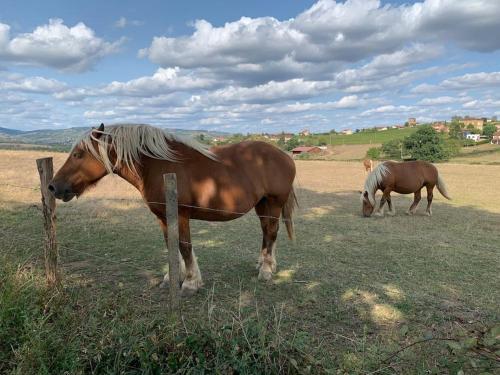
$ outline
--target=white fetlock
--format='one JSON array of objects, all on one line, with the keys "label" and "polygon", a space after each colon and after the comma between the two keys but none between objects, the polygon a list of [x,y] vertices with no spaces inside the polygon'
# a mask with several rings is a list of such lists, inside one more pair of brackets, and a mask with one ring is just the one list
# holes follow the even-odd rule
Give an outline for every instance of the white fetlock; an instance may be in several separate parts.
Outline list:
[{"label": "white fetlock", "polygon": [[263,262],[260,268],[258,278],[259,280],[268,281],[272,279],[272,263],[267,260]]},{"label": "white fetlock", "polygon": [[[181,284],[185,280],[186,276],[186,270],[185,263],[180,253],[179,254],[179,280]],[[169,272],[167,272],[164,276],[162,281],[159,285],[159,288],[168,288],[169,286]]]},{"label": "white fetlock", "polygon": [[378,217],[382,217],[384,216],[384,212],[382,211],[376,211],[374,214],[374,216]]},{"label": "white fetlock", "polygon": [[427,210],[426,213],[427,216],[431,217],[432,215],[432,210]]},{"label": "white fetlock", "polygon": [[186,278],[182,284],[181,291],[181,295],[184,296],[190,296],[195,294],[198,290],[200,288],[204,285],[201,279],[198,279],[194,278],[190,280]]},{"label": "white fetlock", "polygon": [[395,210],[391,210],[386,213],[390,216],[395,216],[396,212]]}]

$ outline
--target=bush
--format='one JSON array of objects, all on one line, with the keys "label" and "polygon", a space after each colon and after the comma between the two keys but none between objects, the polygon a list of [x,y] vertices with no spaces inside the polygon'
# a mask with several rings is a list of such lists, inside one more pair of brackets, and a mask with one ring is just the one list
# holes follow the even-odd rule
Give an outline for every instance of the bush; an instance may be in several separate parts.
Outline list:
[{"label": "bush", "polygon": [[380,158],[381,154],[381,148],[375,147],[369,148],[366,154],[367,158],[373,159],[375,160]]},{"label": "bush", "polygon": [[384,155],[387,158],[399,160],[401,159],[402,149],[402,141],[398,139],[394,139],[383,144],[381,148]]}]

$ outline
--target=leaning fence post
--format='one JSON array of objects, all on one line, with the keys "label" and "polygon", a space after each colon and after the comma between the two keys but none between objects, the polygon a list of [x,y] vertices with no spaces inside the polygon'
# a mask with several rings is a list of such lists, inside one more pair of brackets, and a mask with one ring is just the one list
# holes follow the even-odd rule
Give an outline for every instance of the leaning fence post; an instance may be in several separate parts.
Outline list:
[{"label": "leaning fence post", "polygon": [[179,273],[179,249],[178,212],[177,189],[177,181],[175,173],[168,173],[163,175],[164,179],[166,209],[167,233],[167,241],[169,268],[169,283],[170,305],[171,310],[176,310],[179,306],[179,282],[180,278]]},{"label": "leaning fence post", "polygon": [[46,278],[47,284],[51,287],[59,283],[60,281],[60,277],[57,266],[58,260],[58,250],[56,237],[55,220],[55,209],[56,207],[55,198],[48,189],[48,186],[53,177],[53,159],[50,157],[36,160],[37,167],[40,177],[41,196],[44,219],[44,225],[45,237],[44,246],[45,266]]}]

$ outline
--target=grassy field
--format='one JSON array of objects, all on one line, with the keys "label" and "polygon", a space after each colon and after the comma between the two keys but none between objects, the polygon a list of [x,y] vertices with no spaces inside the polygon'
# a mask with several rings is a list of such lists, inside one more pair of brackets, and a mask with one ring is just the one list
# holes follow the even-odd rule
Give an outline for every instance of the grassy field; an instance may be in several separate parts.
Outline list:
[{"label": "grassy field", "polygon": [[[447,201],[436,193],[433,218],[423,216],[424,207],[413,217],[402,214],[411,203],[411,197],[395,195],[396,217],[362,219],[357,190],[361,189],[365,178],[361,163],[298,161],[297,191],[300,207],[296,216],[297,239],[292,243],[281,230],[278,239],[278,272],[271,283],[259,283],[255,266],[260,244],[260,226],[253,213],[228,223],[192,222],[192,238],[206,286],[195,296],[182,301],[182,320],[168,315],[167,291],[157,288],[167,259],[160,229],[135,190],[119,179],[107,176],[98,186],[78,200],[58,205],[57,220],[64,288],[58,291],[45,290],[42,275],[42,223],[35,158],[49,154],[31,151],[0,151],[0,373],[202,373],[202,369],[220,373],[443,374],[495,373],[498,369],[498,354],[491,353],[492,333],[487,330],[500,320],[500,264],[498,232],[500,225],[500,166],[492,165],[439,164],[439,169],[454,200]],[[56,168],[65,158],[65,154],[55,154]]]},{"label": "grassy field", "polygon": [[372,144],[376,146],[382,143],[395,139],[401,139],[414,133],[418,128],[403,128],[401,129],[390,129],[383,131],[369,130],[348,135],[338,134],[327,134],[323,135],[319,134],[315,134],[307,137],[301,137],[301,140],[305,141],[306,144],[308,140],[314,141],[311,144],[316,144],[319,142],[324,142],[325,144],[338,145],[367,145]]}]

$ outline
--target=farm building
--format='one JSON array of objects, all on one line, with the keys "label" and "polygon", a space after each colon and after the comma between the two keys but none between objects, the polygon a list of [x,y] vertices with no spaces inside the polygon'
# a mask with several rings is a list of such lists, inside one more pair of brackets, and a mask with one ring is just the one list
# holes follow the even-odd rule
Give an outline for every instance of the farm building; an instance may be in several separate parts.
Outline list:
[{"label": "farm building", "polygon": [[416,126],[417,123],[416,118],[408,118],[408,124],[411,128],[412,127]]},{"label": "farm building", "polygon": [[445,133],[449,133],[449,129],[444,122],[437,122],[432,125],[432,128],[438,132]]},{"label": "farm building", "polygon": [[492,137],[491,143],[494,144],[500,145],[500,131],[495,133],[494,133]]},{"label": "farm building", "polygon": [[465,127],[471,125],[475,128],[482,131],[485,120],[481,118],[471,118],[467,117],[461,120],[461,121]]},{"label": "farm building", "polygon": [[311,134],[309,129],[304,129],[298,134],[301,136],[309,136]]},{"label": "farm building", "polygon": [[469,133],[467,134],[466,135],[466,139],[476,141],[474,142],[479,142],[480,140],[480,134],[477,134]]},{"label": "farm building", "polygon": [[349,135],[353,134],[353,131],[350,129],[344,129],[346,130],[342,130],[340,133],[344,135]]},{"label": "farm building", "polygon": [[310,147],[306,146],[300,146],[293,149],[292,150],[292,154],[294,155],[298,155],[306,153],[309,153],[314,154],[319,153],[322,151],[319,147],[313,146]]}]

